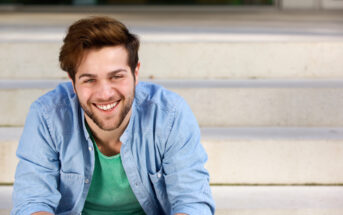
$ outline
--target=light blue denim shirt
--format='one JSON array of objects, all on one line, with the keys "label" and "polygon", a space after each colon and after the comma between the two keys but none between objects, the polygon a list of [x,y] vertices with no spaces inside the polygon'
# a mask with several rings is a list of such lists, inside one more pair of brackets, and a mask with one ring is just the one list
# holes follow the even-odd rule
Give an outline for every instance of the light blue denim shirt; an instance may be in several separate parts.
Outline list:
[{"label": "light blue denim shirt", "polygon": [[[151,215],[183,213],[193,215],[214,214],[214,202],[212,198],[209,183],[209,175],[203,164],[208,160],[206,153],[200,142],[200,132],[196,119],[186,102],[179,96],[155,84],[141,82],[136,87],[136,93],[132,108],[132,114],[128,125],[120,139],[122,143],[121,150],[122,163],[133,191],[146,214]],[[54,214],[67,215],[81,214],[91,182],[94,166],[94,150],[92,142],[85,126],[84,113],[73,90],[71,83],[62,83],[54,90],[42,96],[31,105],[17,151],[17,156],[20,160],[16,171],[13,195],[13,209],[11,214],[29,214],[39,211],[47,211]]]}]

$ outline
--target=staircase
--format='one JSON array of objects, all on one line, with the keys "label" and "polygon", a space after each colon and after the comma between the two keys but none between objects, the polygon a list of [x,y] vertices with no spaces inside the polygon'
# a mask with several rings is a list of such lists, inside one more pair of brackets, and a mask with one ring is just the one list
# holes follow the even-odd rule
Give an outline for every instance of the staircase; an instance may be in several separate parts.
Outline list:
[{"label": "staircase", "polygon": [[[343,214],[343,24],[343,12],[331,12],[279,11],[274,9],[258,8],[243,10],[216,7],[208,8],[165,8],[161,7],[129,8],[110,8],[101,13],[118,19],[128,25],[131,30],[140,36],[142,43],[140,53],[141,66],[140,80],[158,83],[180,94],[190,105],[202,129],[202,142],[209,155],[207,166],[211,176],[211,186],[217,206],[217,214],[240,215],[252,214],[275,215],[293,214],[302,215]],[[29,8],[23,11],[0,13],[0,104],[0,185],[0,214],[9,214],[11,203],[10,199],[16,164],[15,151],[30,104],[41,95],[55,87],[59,82],[68,81],[65,73],[58,68],[58,53],[67,26],[77,19],[94,14],[91,7],[85,11],[61,13],[62,9],[50,13],[36,12],[37,8]]]}]

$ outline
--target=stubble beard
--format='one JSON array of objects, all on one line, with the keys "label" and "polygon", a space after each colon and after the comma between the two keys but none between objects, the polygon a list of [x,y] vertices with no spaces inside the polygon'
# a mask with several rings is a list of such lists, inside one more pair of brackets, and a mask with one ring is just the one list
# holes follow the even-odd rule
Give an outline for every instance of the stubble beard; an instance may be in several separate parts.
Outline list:
[{"label": "stubble beard", "polygon": [[[130,111],[132,107],[133,102],[135,95],[135,86],[133,89],[133,94],[124,99],[128,102],[124,102],[124,106],[123,108],[119,114],[119,120],[113,125],[112,123],[110,126],[106,126],[105,122],[93,112],[87,107],[91,105],[93,105],[89,103],[88,106],[79,102],[82,108],[88,117],[101,129],[105,131],[111,131],[116,129],[120,127],[127,115]],[[121,103],[123,100],[122,98]]]}]

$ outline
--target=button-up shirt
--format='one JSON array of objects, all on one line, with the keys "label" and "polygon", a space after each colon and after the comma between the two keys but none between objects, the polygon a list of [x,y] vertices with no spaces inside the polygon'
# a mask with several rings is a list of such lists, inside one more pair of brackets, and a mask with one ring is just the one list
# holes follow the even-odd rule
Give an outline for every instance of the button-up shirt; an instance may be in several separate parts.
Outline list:
[{"label": "button-up shirt", "polygon": [[[210,191],[208,171],[204,167],[207,157],[206,153],[200,142],[200,130],[193,114],[186,102],[178,95],[155,84],[141,82],[136,87],[131,116],[128,125],[120,138],[122,163],[132,189],[136,197],[146,214],[153,215],[182,213],[199,215],[204,214],[214,214],[214,202]],[[67,215],[81,214],[90,185],[94,168],[94,149],[89,135],[85,126],[84,112],[80,105],[71,83],[65,82],[41,97],[31,105],[17,151],[19,161],[16,171],[13,195],[13,206],[12,215],[25,215],[40,211],[46,211],[54,214]]]}]

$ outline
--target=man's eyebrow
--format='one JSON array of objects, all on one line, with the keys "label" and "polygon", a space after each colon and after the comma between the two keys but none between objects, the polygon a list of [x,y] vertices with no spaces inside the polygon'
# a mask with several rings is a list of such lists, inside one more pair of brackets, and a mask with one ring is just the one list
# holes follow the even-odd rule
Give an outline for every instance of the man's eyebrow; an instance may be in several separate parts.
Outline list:
[{"label": "man's eyebrow", "polygon": [[127,72],[127,70],[125,69],[121,68],[119,69],[118,69],[108,73],[108,76],[113,76],[120,72]]},{"label": "man's eyebrow", "polygon": [[93,78],[97,76],[93,74],[84,73],[86,74],[81,74],[78,79],[81,79],[83,77]]}]

